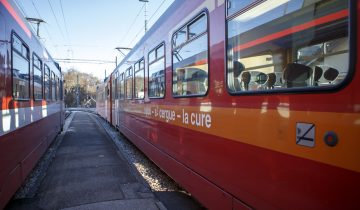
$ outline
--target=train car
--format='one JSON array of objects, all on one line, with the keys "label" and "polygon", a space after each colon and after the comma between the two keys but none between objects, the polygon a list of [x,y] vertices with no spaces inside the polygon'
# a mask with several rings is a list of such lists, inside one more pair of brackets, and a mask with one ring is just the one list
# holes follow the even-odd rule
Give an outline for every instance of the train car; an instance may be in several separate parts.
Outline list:
[{"label": "train car", "polygon": [[112,77],[110,74],[108,77],[104,79],[104,83],[97,86],[97,90],[96,109],[96,113],[102,117],[108,122],[111,124],[112,122],[112,96],[111,87]]},{"label": "train car", "polygon": [[97,92],[96,99],[96,113],[102,117],[102,118],[106,119],[106,110],[105,106],[106,96],[107,98],[105,87],[105,83],[100,83],[97,87],[96,94]]},{"label": "train car", "polygon": [[112,73],[114,84],[115,123],[119,130],[170,176],[188,191],[206,207],[212,209],[359,209],[360,169],[360,83],[359,40],[360,0],[196,0],[192,1],[175,1]]},{"label": "train car", "polygon": [[42,155],[61,130],[64,123],[63,84],[63,76],[59,65],[54,61],[31,29],[12,0],[0,0],[0,110],[0,209],[3,209]]}]

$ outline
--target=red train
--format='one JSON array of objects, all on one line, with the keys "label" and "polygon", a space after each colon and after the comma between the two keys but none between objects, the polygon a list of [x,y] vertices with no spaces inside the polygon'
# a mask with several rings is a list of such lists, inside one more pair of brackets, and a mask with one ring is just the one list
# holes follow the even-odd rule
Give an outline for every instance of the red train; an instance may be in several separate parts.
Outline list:
[{"label": "red train", "polygon": [[21,185],[38,160],[46,150],[56,136],[60,132],[64,121],[63,106],[63,77],[59,65],[54,61],[40,42],[34,33],[30,32],[30,27],[17,8],[11,0],[0,0],[0,107],[1,111],[0,116],[0,209],[3,209],[6,204]]},{"label": "red train", "polygon": [[99,89],[98,112],[127,137],[169,175],[193,195],[205,206],[210,209],[359,209],[360,169],[360,90],[359,36],[360,0],[219,0],[215,1],[195,0],[191,1],[175,1],[118,66]]}]

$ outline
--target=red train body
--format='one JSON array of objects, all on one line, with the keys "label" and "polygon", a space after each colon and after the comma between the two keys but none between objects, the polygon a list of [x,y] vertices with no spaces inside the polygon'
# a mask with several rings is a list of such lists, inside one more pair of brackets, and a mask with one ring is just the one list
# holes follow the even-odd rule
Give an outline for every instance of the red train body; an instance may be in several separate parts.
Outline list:
[{"label": "red train body", "polygon": [[360,47],[358,36],[360,7],[359,0],[299,1],[292,0],[242,1],[238,0],[216,1],[197,0],[193,1],[175,1],[112,73],[104,85],[110,88],[105,97],[98,98],[98,104],[111,104],[111,106],[98,106],[98,112],[116,127],[167,173],[209,209],[356,209],[360,207],[358,200],[360,184],[360,107],[360,84],[358,51]]},{"label": "red train body", "polygon": [[62,74],[59,65],[54,62],[46,50],[40,43],[36,36],[28,29],[30,28],[12,1],[8,0],[0,0],[0,111],[0,209],[2,209],[21,185],[24,180],[51,143],[60,131],[64,122],[62,92]]}]

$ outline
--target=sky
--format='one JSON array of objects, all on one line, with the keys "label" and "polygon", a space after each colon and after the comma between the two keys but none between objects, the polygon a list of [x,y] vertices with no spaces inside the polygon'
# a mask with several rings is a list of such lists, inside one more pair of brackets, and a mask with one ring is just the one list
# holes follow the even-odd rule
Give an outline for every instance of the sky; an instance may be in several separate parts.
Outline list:
[{"label": "sky", "polygon": [[[145,32],[145,3],[138,0],[14,0],[26,17],[39,18],[47,22],[40,24],[39,34],[42,41],[53,58],[59,62],[63,71],[73,68],[82,72],[89,73],[101,79],[105,78],[105,69],[108,76],[114,69],[116,56],[118,63],[125,57],[114,48],[119,47],[123,47],[132,48],[141,38]],[[146,12],[148,23],[148,30],[152,26],[161,15],[171,4],[175,0],[149,0],[146,4]],[[36,31],[36,24],[31,24],[34,28]],[[122,50],[125,54],[129,51]],[[71,62],[67,59],[72,59]]]}]

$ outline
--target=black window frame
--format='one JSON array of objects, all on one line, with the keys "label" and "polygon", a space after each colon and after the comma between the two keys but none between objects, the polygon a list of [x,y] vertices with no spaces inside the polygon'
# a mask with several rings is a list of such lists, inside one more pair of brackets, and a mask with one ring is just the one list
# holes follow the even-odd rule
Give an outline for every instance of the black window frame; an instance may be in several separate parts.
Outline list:
[{"label": "black window frame", "polygon": [[[134,87],[133,82],[134,84],[133,80],[134,76],[133,75],[133,66],[128,67],[125,71],[125,99],[128,100],[132,100],[133,98]],[[132,81],[131,82],[131,97],[128,96],[128,80]]]},{"label": "black window frame", "polygon": [[[33,67],[32,72],[32,78],[33,96],[33,100],[36,101],[40,101],[44,99],[44,77],[43,62],[39,56],[35,53],[33,51],[33,55],[32,57],[33,61],[33,65],[31,66]],[[35,81],[34,76],[35,76],[34,72],[36,67],[38,71],[39,69],[41,73],[41,98],[36,98],[35,95]],[[35,65],[35,58],[37,58],[40,63],[40,65],[39,67]]]},{"label": "black window frame", "polygon": [[[148,84],[147,82],[148,90],[148,98],[153,99],[161,99],[165,98],[166,94],[166,49],[165,42],[163,41],[154,48],[148,53],[148,74]],[[164,59],[163,66],[164,64],[163,72],[164,70],[164,92],[163,96],[150,96],[150,65],[155,63],[161,60],[162,59]],[[158,48],[159,50],[162,46],[164,51],[162,56],[160,57],[158,57]],[[153,61],[150,61],[150,54],[154,52],[155,58]]]},{"label": "black window frame", "polygon": [[245,6],[239,10],[233,13],[228,14],[228,4],[229,0],[224,1],[226,5],[225,8],[225,72],[224,70],[225,85],[227,92],[230,95],[236,96],[247,95],[261,95],[265,94],[269,95],[288,94],[320,94],[326,92],[336,92],[341,90],[345,87],[354,79],[356,60],[356,56],[357,18],[357,5],[356,1],[348,0],[348,9],[349,13],[348,18],[348,44],[349,48],[348,51],[349,55],[348,60],[348,71],[342,82],[338,83],[340,84],[325,86],[317,87],[313,86],[305,87],[290,88],[286,88],[267,90],[253,90],[233,92],[229,87],[228,76],[228,36],[228,21],[235,18],[240,14],[244,13],[250,8],[254,7],[263,2],[262,0],[258,0]]},{"label": "black window frame", "polygon": [[[14,31],[12,31],[11,36],[11,86],[12,98],[17,101],[30,101],[32,97],[31,96],[31,67],[30,52],[30,48],[22,38]],[[28,63],[28,79],[27,83],[28,87],[28,98],[19,98],[15,97],[14,90],[14,75],[13,71],[14,63],[14,52],[19,56],[26,60]],[[14,46],[14,37],[15,37],[21,42],[21,46],[28,50],[27,51],[26,57],[23,56],[22,52],[19,52]]]},{"label": "black window frame", "polygon": [[[44,64],[44,81],[43,79],[44,83],[44,100],[48,101],[52,101],[52,88],[51,75],[52,71],[48,65],[46,64]],[[49,82],[48,87],[49,91],[47,95],[46,92],[46,76],[48,76],[48,84]]]},{"label": "black window frame", "polygon": [[[202,97],[206,97],[208,94],[210,90],[210,84],[209,86],[211,66],[210,63],[211,58],[210,57],[210,37],[209,30],[210,32],[209,16],[209,12],[207,9],[203,9],[192,18],[184,24],[177,30],[172,34],[171,43],[171,75],[172,73],[171,80],[171,87],[172,97],[175,98],[181,98]],[[207,47],[207,64],[208,68],[207,77],[207,89],[205,93],[203,94],[180,95],[174,95],[173,87],[174,83],[173,79],[174,75],[174,65],[173,54],[174,50],[180,48],[205,35],[207,36],[207,41],[206,39]],[[189,26],[196,22],[198,20],[202,18],[202,16],[205,16],[206,20],[206,30],[196,36],[192,37],[189,38],[189,33],[188,35],[189,27]],[[184,29],[185,28],[186,30],[186,41],[178,45],[174,46],[174,36],[180,31]]]},{"label": "black window frame", "polygon": [[56,76],[57,76],[54,71],[51,71],[51,89],[52,101],[57,101],[57,95],[56,91],[57,87],[56,80]]},{"label": "black window frame", "polygon": [[[136,100],[143,100],[145,97],[145,61],[144,57],[143,57],[136,62],[135,61],[134,68],[134,74],[133,78],[134,82],[133,86],[134,88],[133,92],[134,92],[133,98]],[[136,83],[136,74],[141,71],[143,71],[143,79],[142,81],[143,85],[144,93],[142,97],[137,97]],[[142,68],[141,65],[142,61],[143,63]],[[137,69],[136,67],[137,65]]]},{"label": "black window frame", "polygon": [[124,100],[126,99],[126,95],[125,80],[125,72],[121,72],[119,75],[120,79],[119,80],[120,91],[119,92],[119,100]]}]

